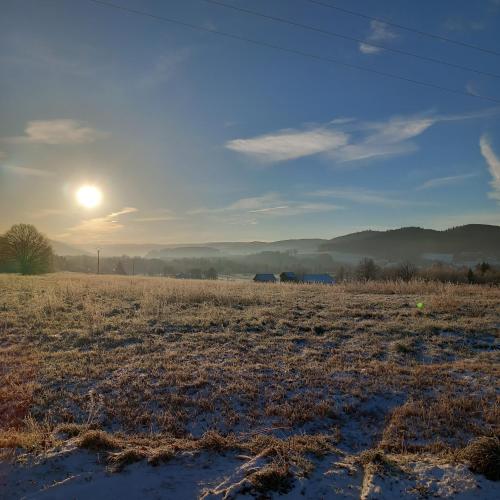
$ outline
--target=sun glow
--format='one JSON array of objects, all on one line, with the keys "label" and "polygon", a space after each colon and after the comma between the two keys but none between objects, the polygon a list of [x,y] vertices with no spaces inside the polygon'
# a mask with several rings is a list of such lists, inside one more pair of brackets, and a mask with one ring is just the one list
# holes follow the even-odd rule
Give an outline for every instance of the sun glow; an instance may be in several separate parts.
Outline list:
[{"label": "sun glow", "polygon": [[100,189],[94,186],[88,185],[84,185],[77,190],[76,194],[76,198],[79,204],[87,208],[92,208],[97,206],[101,203],[102,197],[102,193]]}]

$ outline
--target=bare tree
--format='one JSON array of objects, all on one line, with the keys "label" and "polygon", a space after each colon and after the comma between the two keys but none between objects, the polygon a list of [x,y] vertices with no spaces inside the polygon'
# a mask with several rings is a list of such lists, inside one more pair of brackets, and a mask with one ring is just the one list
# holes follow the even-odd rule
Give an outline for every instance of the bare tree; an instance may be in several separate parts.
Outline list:
[{"label": "bare tree", "polygon": [[417,268],[414,264],[409,261],[401,263],[398,267],[396,271],[396,276],[400,279],[407,282],[411,281],[415,277],[417,272]]},{"label": "bare tree", "polygon": [[25,275],[30,274],[37,274],[49,272],[52,266],[53,253],[49,240],[32,225],[28,224],[15,224],[0,239],[0,261],[14,265],[16,271],[20,272]]},{"label": "bare tree", "polygon": [[356,269],[356,274],[358,278],[367,281],[376,279],[379,269],[373,260],[369,258],[363,258],[359,263]]},{"label": "bare tree", "polygon": [[115,268],[114,269],[114,273],[120,275],[127,275],[127,272],[126,272],[124,267],[122,261],[118,261],[118,262]]}]

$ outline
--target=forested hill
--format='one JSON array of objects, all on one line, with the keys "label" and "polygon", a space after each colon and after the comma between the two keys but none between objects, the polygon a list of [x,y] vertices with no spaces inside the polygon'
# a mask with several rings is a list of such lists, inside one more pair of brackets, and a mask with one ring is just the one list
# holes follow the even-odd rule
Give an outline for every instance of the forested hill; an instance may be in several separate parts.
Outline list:
[{"label": "forested hill", "polygon": [[408,227],[394,230],[382,231],[365,231],[334,238],[319,246],[321,250],[371,256],[377,258],[395,260],[415,259],[420,257],[424,254],[449,254],[457,257],[468,258],[491,258],[500,259],[500,226],[472,224],[440,231],[415,227]]}]

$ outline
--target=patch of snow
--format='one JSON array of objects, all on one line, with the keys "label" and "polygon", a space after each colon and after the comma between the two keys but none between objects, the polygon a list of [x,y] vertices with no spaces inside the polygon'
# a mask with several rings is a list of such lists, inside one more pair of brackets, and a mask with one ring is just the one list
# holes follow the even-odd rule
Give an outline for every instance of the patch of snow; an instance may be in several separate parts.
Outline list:
[{"label": "patch of snow", "polygon": [[441,498],[452,498],[456,500],[495,500],[499,498],[500,489],[499,484],[488,480],[482,476],[474,474],[463,464],[452,465],[444,463],[438,464],[425,461],[416,461],[404,465],[399,469],[373,474],[365,479],[363,490],[361,497],[364,500],[392,500],[408,498],[436,497]]},{"label": "patch of snow", "polygon": [[143,461],[126,467],[123,471],[116,473],[109,472],[94,453],[73,449],[62,452],[40,462],[23,465],[19,464],[0,464],[0,482],[1,498],[7,500],[22,499],[44,499],[65,500],[71,498],[101,500],[142,498],[188,500],[196,499],[202,489],[214,485],[241,463],[234,456],[205,453],[194,455],[183,455],[163,465],[154,467]]}]

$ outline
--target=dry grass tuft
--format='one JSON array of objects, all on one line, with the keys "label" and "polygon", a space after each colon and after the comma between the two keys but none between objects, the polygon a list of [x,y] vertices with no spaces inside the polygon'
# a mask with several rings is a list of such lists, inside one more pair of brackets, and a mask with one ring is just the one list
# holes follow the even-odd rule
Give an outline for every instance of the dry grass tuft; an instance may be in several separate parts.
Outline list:
[{"label": "dry grass tuft", "polygon": [[469,463],[470,469],[474,472],[482,474],[488,479],[495,481],[500,480],[500,440],[496,437],[481,437],[474,440],[459,453],[459,457],[465,460]]},{"label": "dry grass tuft", "polygon": [[162,447],[151,450],[147,458],[148,462],[149,463],[154,466],[160,465],[162,463],[167,462],[172,459],[175,455],[175,451],[171,448],[167,447]]},{"label": "dry grass tuft", "polygon": [[23,427],[4,430],[0,430],[0,449],[15,449],[19,448],[36,453],[42,453],[55,446],[61,442],[53,433],[51,426],[46,422],[39,422],[28,416],[23,423]]},{"label": "dry grass tuft", "polygon": [[21,426],[24,420],[29,415],[29,409],[33,401],[33,395],[35,388],[35,383],[37,360],[35,356],[28,351],[17,346],[8,346],[4,347],[0,345],[0,429],[8,429]]},{"label": "dry grass tuft", "polygon": [[282,494],[286,494],[291,489],[293,481],[293,475],[290,471],[289,466],[285,463],[279,463],[273,462],[265,466],[248,476],[249,481],[258,492],[265,493],[272,491]]},{"label": "dry grass tuft", "polygon": [[493,432],[499,421],[499,409],[496,395],[489,392],[486,388],[483,396],[479,397],[471,395],[458,396],[452,392],[450,387],[450,391],[435,398],[409,401],[393,411],[389,422],[384,431],[381,446],[384,450],[401,453],[402,452],[444,451],[463,446],[468,440],[471,435],[486,434]]},{"label": "dry grass tuft", "polygon": [[121,471],[125,467],[133,463],[141,461],[148,458],[148,454],[146,450],[138,448],[129,448],[122,450],[108,454],[108,461],[110,468],[113,472],[117,472]]},{"label": "dry grass tuft", "polygon": [[384,454],[381,450],[377,449],[369,449],[371,450],[366,450],[359,454],[357,460],[361,465],[366,466],[370,464],[383,464],[386,462],[386,458]]},{"label": "dry grass tuft", "polygon": [[204,433],[201,438],[197,442],[197,448],[202,449],[211,450],[219,452],[231,449],[236,449],[238,446],[238,440],[235,435],[231,435],[225,436],[215,430],[211,430]]},{"label": "dry grass tuft", "polygon": [[107,433],[103,431],[99,430],[89,430],[82,435],[78,441],[78,447],[84,448],[95,451],[106,451],[115,449],[120,446],[119,440]]}]

